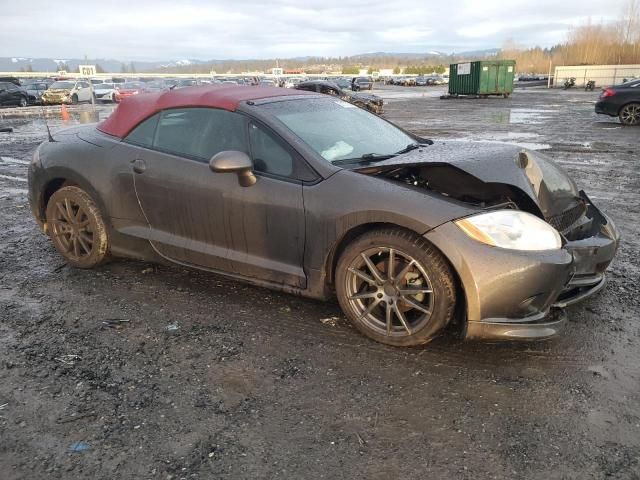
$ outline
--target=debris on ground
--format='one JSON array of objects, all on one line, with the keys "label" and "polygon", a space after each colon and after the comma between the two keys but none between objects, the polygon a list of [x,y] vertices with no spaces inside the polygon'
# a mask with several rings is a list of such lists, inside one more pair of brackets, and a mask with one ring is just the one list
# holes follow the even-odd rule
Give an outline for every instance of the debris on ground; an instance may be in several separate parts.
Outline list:
[{"label": "debris on ground", "polygon": [[83,441],[78,441],[73,443],[70,447],[70,451],[75,452],[83,452],[90,449],[88,448],[90,448],[89,444]]},{"label": "debris on ground", "polygon": [[334,327],[335,327],[340,319],[340,317],[336,316],[333,316],[329,317],[320,319],[320,323]]},{"label": "debris on ground", "polygon": [[66,365],[74,365],[77,361],[81,360],[81,356],[73,354],[66,354],[68,355],[63,355],[59,357],[57,357],[54,359]]},{"label": "debris on ground", "polygon": [[120,329],[130,322],[128,319],[118,318],[115,318],[111,319],[103,320],[102,323],[103,327],[111,328],[116,329]]}]

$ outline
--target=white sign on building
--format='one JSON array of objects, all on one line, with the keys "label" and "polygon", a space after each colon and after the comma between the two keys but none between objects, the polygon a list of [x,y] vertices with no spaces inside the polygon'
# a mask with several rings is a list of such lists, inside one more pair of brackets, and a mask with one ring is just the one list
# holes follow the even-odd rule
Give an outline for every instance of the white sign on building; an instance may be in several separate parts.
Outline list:
[{"label": "white sign on building", "polygon": [[81,76],[89,77],[97,75],[96,74],[96,66],[94,65],[79,65],[78,68],[79,68],[79,72]]}]

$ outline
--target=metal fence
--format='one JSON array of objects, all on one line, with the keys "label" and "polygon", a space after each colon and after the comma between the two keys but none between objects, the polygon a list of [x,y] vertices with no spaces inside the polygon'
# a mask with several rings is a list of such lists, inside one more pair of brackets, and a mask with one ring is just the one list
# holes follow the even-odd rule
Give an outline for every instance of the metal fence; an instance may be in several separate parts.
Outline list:
[{"label": "metal fence", "polygon": [[624,80],[630,80],[636,78],[640,78],[640,64],[636,65],[596,65],[574,66],[559,66],[555,68],[555,72],[553,86],[558,87],[562,87],[565,81],[570,78],[575,78],[576,86],[581,87],[585,86],[587,82],[591,80],[596,82],[596,87],[601,87],[623,83]]}]

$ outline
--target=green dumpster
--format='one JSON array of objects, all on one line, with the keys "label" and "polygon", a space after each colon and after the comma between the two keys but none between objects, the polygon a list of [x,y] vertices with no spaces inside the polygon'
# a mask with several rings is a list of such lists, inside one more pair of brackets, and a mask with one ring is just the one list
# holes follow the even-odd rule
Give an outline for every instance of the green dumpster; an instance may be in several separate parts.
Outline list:
[{"label": "green dumpster", "polygon": [[515,60],[493,60],[491,61],[478,61],[453,64],[450,65],[448,92],[450,96],[469,95],[483,97],[490,95],[501,95],[506,97],[512,94],[515,69]]}]

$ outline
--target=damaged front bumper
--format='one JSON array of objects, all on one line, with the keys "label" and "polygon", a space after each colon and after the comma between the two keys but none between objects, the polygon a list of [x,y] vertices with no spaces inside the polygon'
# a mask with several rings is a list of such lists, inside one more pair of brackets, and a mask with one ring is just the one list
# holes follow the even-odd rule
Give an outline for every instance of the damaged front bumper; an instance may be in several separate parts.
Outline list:
[{"label": "damaged front bumper", "polygon": [[454,223],[448,223],[426,233],[424,237],[437,246],[451,262],[459,277],[466,302],[466,328],[464,334],[464,339],[499,340],[531,340],[544,339],[557,335],[566,321],[566,315],[562,309],[587,298],[602,289],[606,281],[605,272],[617,251],[620,235],[614,223],[602,213],[582,194],[588,206],[585,216],[572,233],[576,240],[568,240],[561,250],[528,252],[501,249],[482,244],[468,237]]}]

